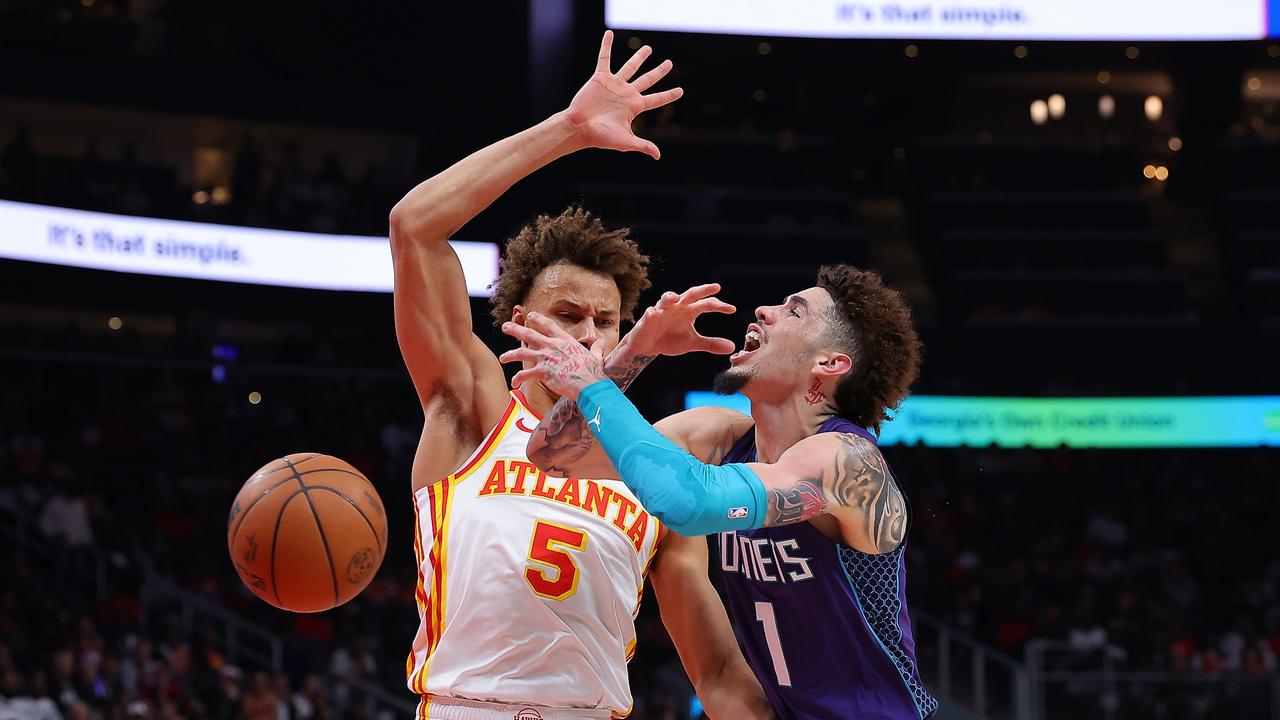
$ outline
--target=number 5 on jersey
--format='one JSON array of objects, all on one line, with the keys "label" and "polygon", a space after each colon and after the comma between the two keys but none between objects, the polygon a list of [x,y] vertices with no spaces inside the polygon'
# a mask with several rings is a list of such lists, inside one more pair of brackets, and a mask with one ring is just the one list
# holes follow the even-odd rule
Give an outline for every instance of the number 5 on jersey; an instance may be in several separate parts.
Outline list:
[{"label": "number 5 on jersey", "polygon": [[533,565],[526,567],[525,578],[536,595],[555,600],[565,600],[576,592],[579,579],[579,569],[572,557],[566,550],[584,551],[588,538],[585,532],[544,521],[537,521],[528,558]]}]

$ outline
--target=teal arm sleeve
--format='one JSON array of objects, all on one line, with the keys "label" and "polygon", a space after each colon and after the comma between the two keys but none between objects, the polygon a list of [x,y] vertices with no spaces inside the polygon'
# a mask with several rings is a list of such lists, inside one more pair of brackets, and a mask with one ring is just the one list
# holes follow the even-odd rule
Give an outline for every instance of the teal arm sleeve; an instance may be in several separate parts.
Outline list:
[{"label": "teal arm sleeve", "polygon": [[716,466],[703,463],[662,435],[648,423],[612,380],[602,380],[583,389],[578,397],[578,404],[588,425],[617,469],[621,479],[637,496],[646,510],[676,532],[688,536],[706,535],[723,531],[751,529],[763,526],[766,509],[766,490],[756,473],[744,464]]}]

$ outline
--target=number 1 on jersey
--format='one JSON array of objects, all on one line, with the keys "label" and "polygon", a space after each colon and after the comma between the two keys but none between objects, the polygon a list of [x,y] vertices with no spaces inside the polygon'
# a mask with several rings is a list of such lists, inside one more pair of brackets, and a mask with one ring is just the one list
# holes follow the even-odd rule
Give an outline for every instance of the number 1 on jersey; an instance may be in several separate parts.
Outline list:
[{"label": "number 1 on jersey", "polygon": [[790,676],[783,653],[773,605],[767,602],[755,602],[757,620],[762,623],[766,642],[774,667],[779,686],[791,686]]},{"label": "number 1 on jersey", "polygon": [[[564,600],[577,592],[579,569],[567,549],[582,551],[587,544],[587,536],[585,532],[544,521],[537,521],[535,527],[528,558],[534,565],[526,567],[525,578],[536,595],[555,600]],[[555,570],[554,578],[550,577],[547,568]]]}]

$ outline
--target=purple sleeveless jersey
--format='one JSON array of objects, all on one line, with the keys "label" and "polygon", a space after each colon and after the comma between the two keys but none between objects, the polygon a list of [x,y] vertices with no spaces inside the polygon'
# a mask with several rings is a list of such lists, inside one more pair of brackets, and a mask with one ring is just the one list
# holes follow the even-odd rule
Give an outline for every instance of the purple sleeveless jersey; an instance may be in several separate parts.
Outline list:
[{"label": "purple sleeveless jersey", "polygon": [[[905,596],[905,543],[894,552],[871,556],[830,540],[806,522],[786,526],[725,533],[711,539],[713,558],[736,637],[780,720],[919,720],[935,715],[939,703],[924,687],[919,674]],[[754,429],[746,433],[725,456],[723,463],[756,461]],[[875,442],[873,434],[838,416],[825,422],[818,431],[853,433]]]}]

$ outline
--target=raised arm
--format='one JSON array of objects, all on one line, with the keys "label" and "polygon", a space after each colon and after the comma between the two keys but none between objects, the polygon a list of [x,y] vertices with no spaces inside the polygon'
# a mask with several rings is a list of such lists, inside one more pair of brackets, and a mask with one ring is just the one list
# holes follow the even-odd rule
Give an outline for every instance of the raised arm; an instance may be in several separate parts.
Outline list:
[{"label": "raised arm", "polygon": [[632,80],[651,51],[641,47],[615,74],[610,67],[612,33],[605,32],[595,70],[567,108],[535,126],[474,153],[411,190],[391,211],[390,226],[395,283],[394,306],[398,342],[427,417],[414,474],[415,488],[448,471],[459,461],[460,438],[476,441],[496,422],[506,403],[506,381],[494,354],[473,334],[469,299],[460,263],[448,243],[448,238],[517,182],[560,156],[588,147],[642,152],[658,158],[657,146],[633,134],[631,124],[638,113],[670,103],[682,95],[679,88],[646,95],[642,94],[670,71],[670,60]]},{"label": "raised arm", "polygon": [[759,682],[747,664],[738,646],[722,603],[708,577],[708,552],[706,540],[668,533],[660,545],[650,577],[660,607],[662,619],[698,696],[712,720],[766,720],[774,717]]},{"label": "raised arm", "polygon": [[[704,337],[693,327],[697,318],[708,312],[731,314],[737,309],[713,296],[720,291],[720,284],[712,283],[693,287],[681,294],[666,292],[654,306],[647,309],[637,324],[610,354],[604,364],[605,375],[625,391],[642,370],[658,355],[674,356],[697,351],[724,354],[733,353],[734,345],[729,339]],[[528,458],[544,471],[554,475],[599,478],[616,478],[616,471],[588,428],[577,405],[572,399],[561,398],[531,436],[527,448]],[[693,453],[707,441],[707,428],[697,426],[697,421],[712,419],[672,416],[662,432]],[[710,443],[719,440],[721,432],[718,425],[711,434]],[[681,443],[678,437],[696,441],[697,445]]]}]

